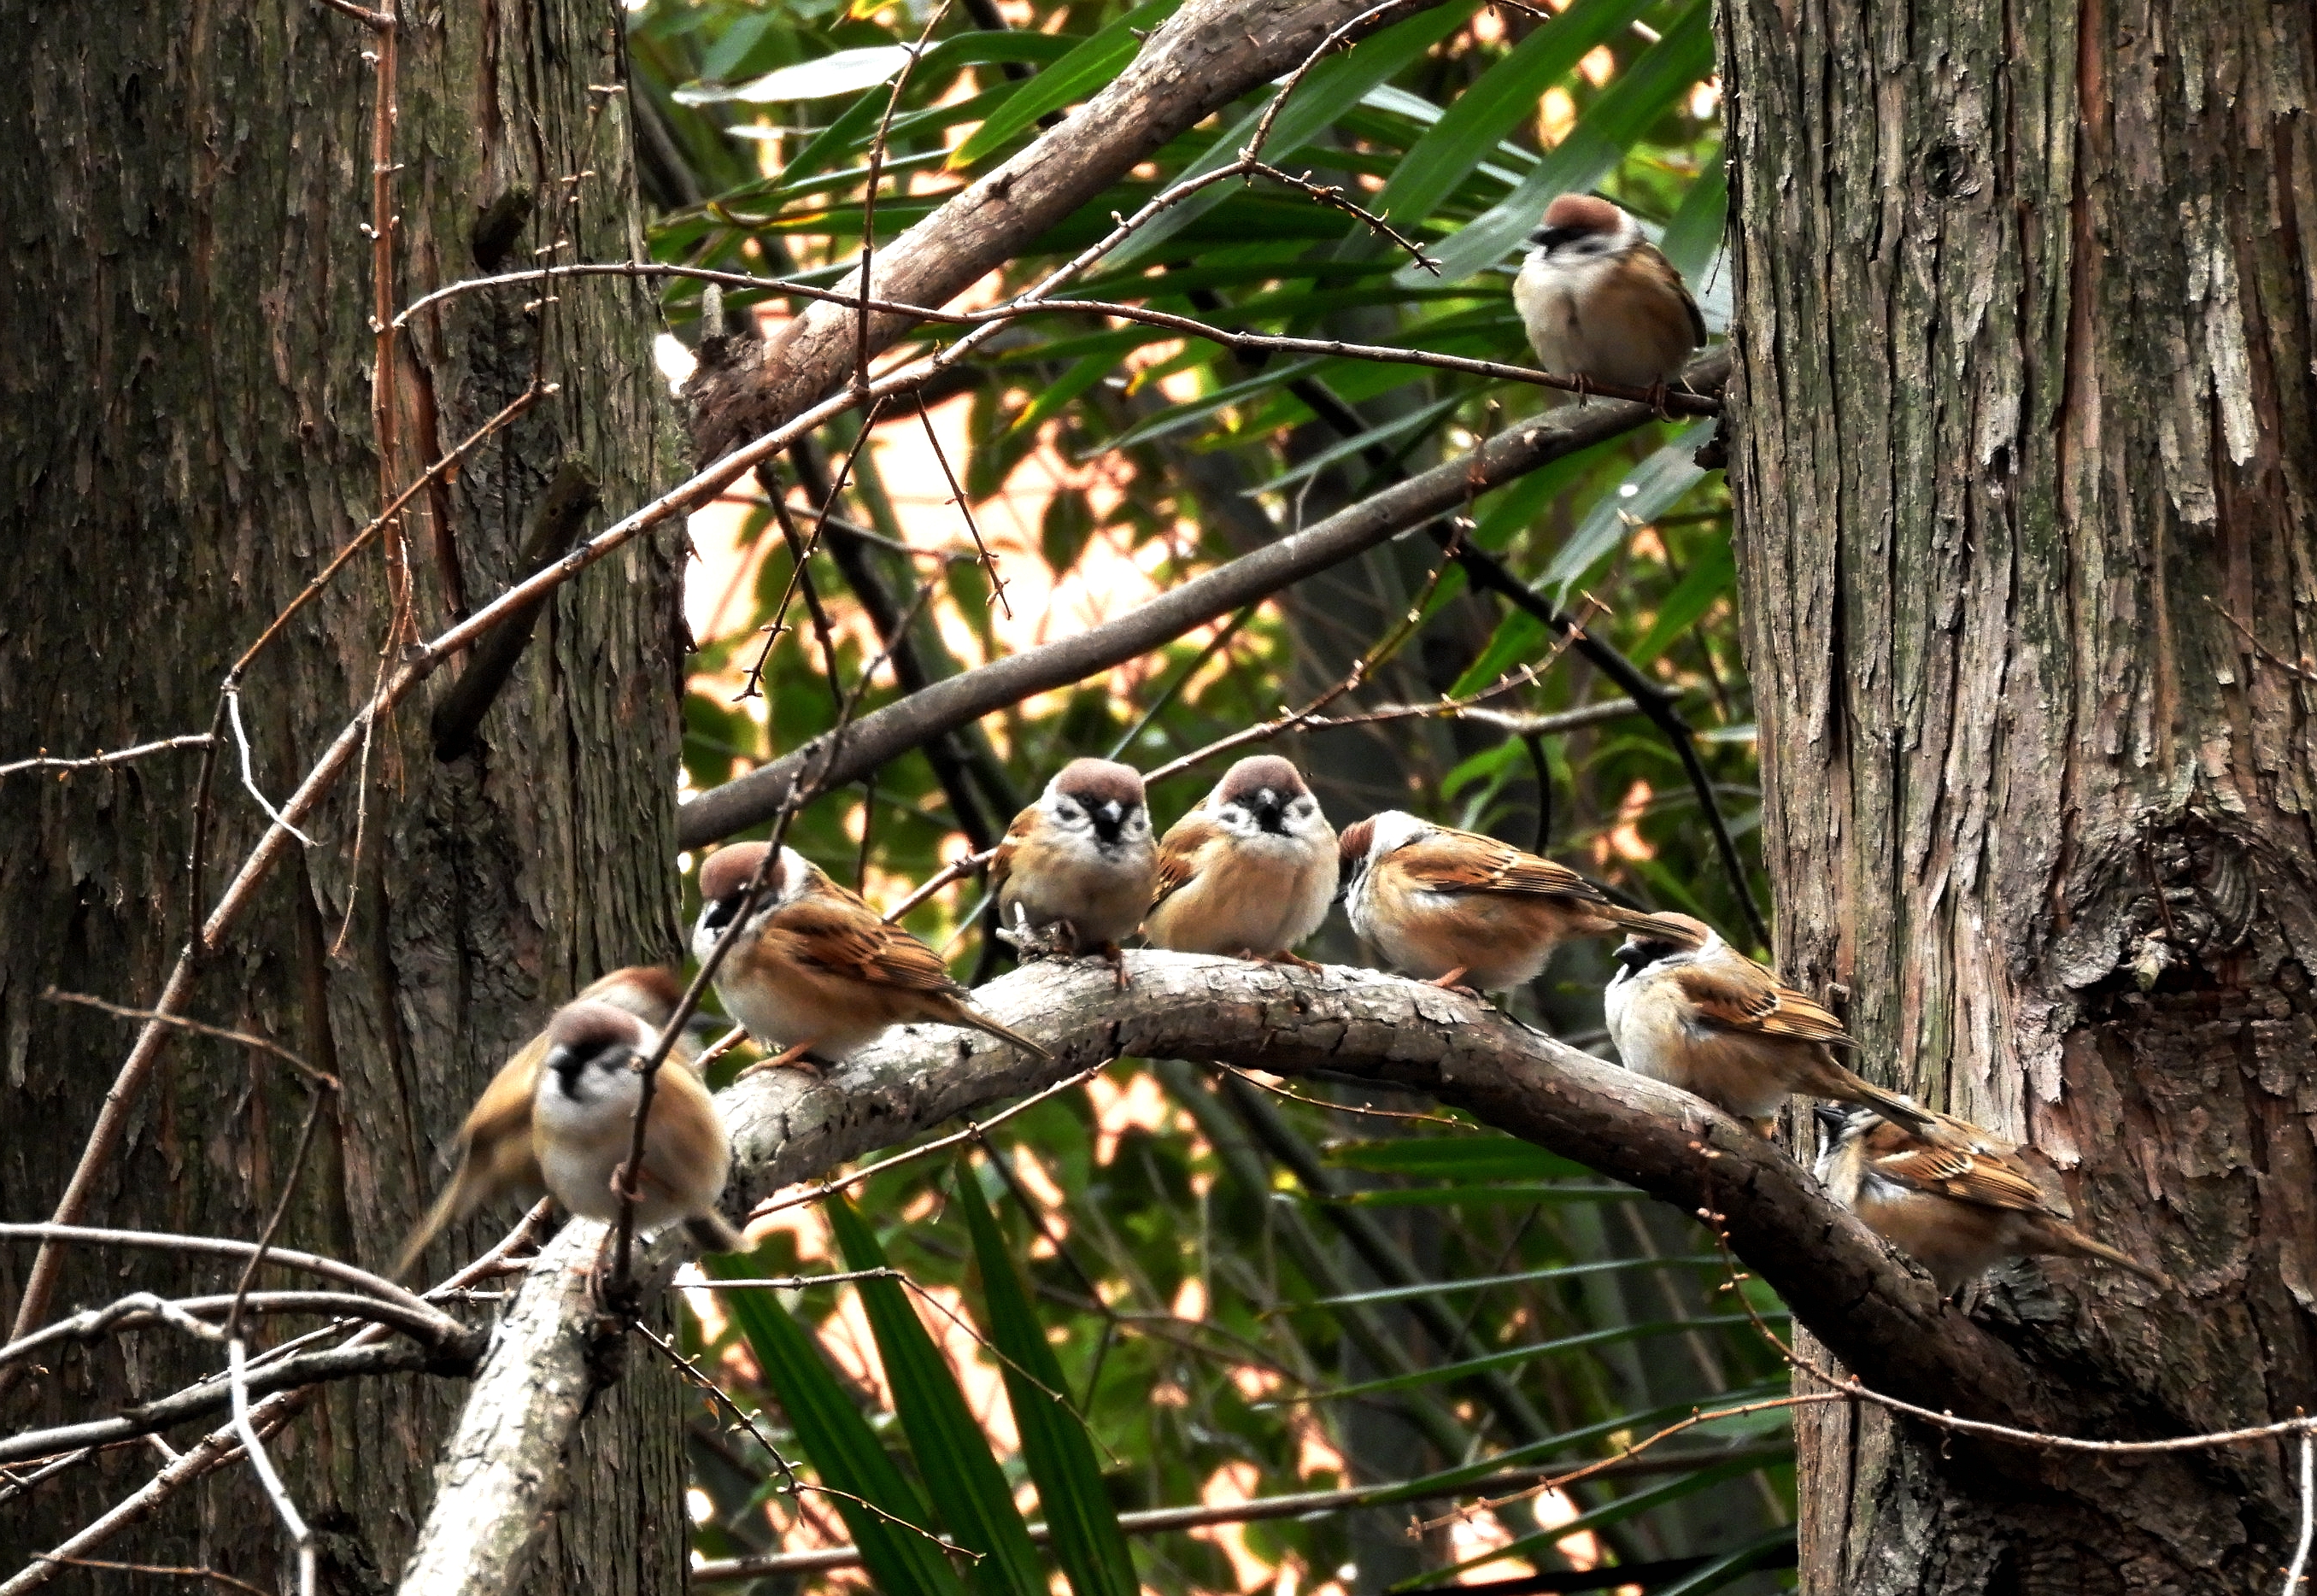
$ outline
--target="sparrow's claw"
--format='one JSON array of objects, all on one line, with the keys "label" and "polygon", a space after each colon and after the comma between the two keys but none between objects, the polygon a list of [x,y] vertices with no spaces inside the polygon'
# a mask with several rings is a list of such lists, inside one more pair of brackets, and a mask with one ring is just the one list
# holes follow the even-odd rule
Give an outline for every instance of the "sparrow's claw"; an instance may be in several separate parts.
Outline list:
[{"label": "sparrow's claw", "polygon": [[1304,958],[1290,950],[1282,949],[1269,955],[1266,962],[1288,964],[1303,970],[1314,972],[1320,971],[1322,967],[1319,963]]},{"label": "sparrow's claw", "polygon": [[1667,405],[1668,390],[1666,383],[1660,381],[1652,384],[1648,391],[1648,403],[1659,419],[1670,421],[1672,417]]},{"label": "sparrow's claw", "polygon": [[1468,972],[1469,966],[1458,966],[1425,983],[1445,990],[1469,992],[1472,990],[1461,984],[1463,977]]},{"label": "sparrow's claw", "polygon": [[1106,942],[1095,951],[1095,955],[1105,959],[1113,968],[1116,991],[1124,991],[1130,988],[1131,982],[1124,962],[1123,949],[1114,942]]},{"label": "sparrow's claw", "polygon": [[1075,930],[1068,920],[1058,920],[1042,928],[1033,928],[1028,922],[1025,910],[1018,902],[1015,907],[1015,924],[1010,928],[1000,926],[995,931],[997,937],[1014,946],[1020,960],[1024,963],[1077,952]]},{"label": "sparrow's claw", "polygon": [[800,1069],[817,1080],[822,1073],[819,1064],[810,1057],[811,1041],[793,1045],[779,1054],[750,1064],[739,1071],[734,1079],[736,1082],[759,1072],[784,1067]]}]

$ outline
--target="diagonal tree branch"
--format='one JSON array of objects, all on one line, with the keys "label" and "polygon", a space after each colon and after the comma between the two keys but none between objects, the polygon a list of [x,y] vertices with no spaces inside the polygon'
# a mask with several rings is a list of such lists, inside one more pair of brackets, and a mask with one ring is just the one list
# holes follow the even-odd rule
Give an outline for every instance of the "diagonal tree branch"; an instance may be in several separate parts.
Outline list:
[{"label": "diagonal tree branch", "polygon": [[[825,786],[843,785],[937,736],[996,710],[1122,663],[1463,506],[1472,496],[1646,423],[1652,413],[1638,403],[1598,400],[1585,407],[1568,407],[1490,440],[1481,450],[1411,478],[1310,527],[1177,586],[1111,622],[943,680],[852,723],[833,767],[819,776]],[[817,740],[683,805],[677,817],[680,847],[698,847],[767,820],[778,810],[801,769],[821,771],[822,745]],[[1695,387],[1727,377],[1727,352],[1717,351],[1692,365],[1688,378]]]},{"label": "diagonal tree branch", "polygon": [[[2039,1424],[2058,1410],[2044,1382],[2012,1349],[1942,1300],[1927,1278],[1885,1248],[1784,1152],[1703,1102],[1520,1027],[1479,1001],[1378,973],[1333,966],[1310,972],[1195,955],[1131,954],[1132,989],[1120,994],[1102,964],[1042,963],[977,989],[976,1002],[997,1018],[1033,1029],[1055,1054],[1045,1063],[980,1036],[943,1027],[905,1027],[817,1080],[783,1070],[739,1083],[718,1099],[734,1135],[735,1173],[729,1206],[748,1207],[784,1188],[1004,1098],[1041,1089],[1113,1055],[1203,1058],[1288,1073],[1320,1069],[1431,1093],[1515,1134],[1636,1185],[1686,1210],[1717,1213],[1734,1249],[1847,1365],[1871,1385],[1959,1413]],[[510,1305],[441,1469],[439,1493],[401,1586],[411,1596],[479,1596],[518,1584],[542,1512],[560,1491],[567,1448],[598,1381],[588,1358],[595,1319],[583,1275],[604,1229],[577,1222],[550,1245]],[[652,1258],[664,1271],[673,1259],[664,1245]]]}]

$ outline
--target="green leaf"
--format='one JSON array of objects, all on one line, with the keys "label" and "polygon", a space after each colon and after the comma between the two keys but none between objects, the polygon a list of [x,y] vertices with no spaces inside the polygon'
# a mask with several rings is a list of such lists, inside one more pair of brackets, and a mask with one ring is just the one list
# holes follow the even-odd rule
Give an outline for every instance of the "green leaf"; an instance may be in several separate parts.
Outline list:
[{"label": "green leaf", "polygon": [[[1437,1366],[1411,1373],[1310,1393],[1306,1400],[1343,1398],[1432,1385],[1575,1350],[1725,1326],[1749,1325],[1753,1322],[1745,1314],[1726,1314],[1627,1324],[1586,1332]],[[1781,1315],[1763,1315],[1767,1319],[1785,1317]]]},{"label": "green leaf", "polygon": [[1727,539],[1716,538],[1707,542],[1701,557],[1661,603],[1644,638],[1626,650],[1628,659],[1637,667],[1645,667],[1659,658],[1674,641],[1687,632],[1719,598],[1734,592],[1734,554]]},{"label": "green leaf", "polygon": [[1423,1178],[1477,1180],[1588,1178],[1594,1173],[1587,1167],[1514,1136],[1486,1135],[1457,1137],[1445,1136],[1340,1143],[1327,1149],[1326,1161],[1336,1167]]},{"label": "green leaf", "polygon": [[1620,1185],[1572,1185],[1534,1183],[1362,1190],[1329,1201],[1354,1207],[1460,1206],[1584,1203],[1649,1200],[1649,1193]]},{"label": "green leaf", "polygon": [[1534,116],[1545,90],[1568,76],[1588,51],[1646,11],[1653,0],[1578,0],[1546,25],[1539,28],[1463,91],[1405,157],[1371,208],[1403,227],[1424,220],[1479,165],[1498,150],[1499,139]]},{"label": "green leaf", "polygon": [[[1284,163],[1374,89],[1461,25],[1474,7],[1468,0],[1455,2],[1411,17],[1366,39],[1346,53],[1329,58],[1306,76],[1275,121],[1260,157],[1269,164],[1291,171]],[[1169,238],[1210,209],[1224,201],[1239,184],[1227,181],[1202,190],[1153,219],[1110,258],[1114,268],[1149,259]],[[1176,176],[1177,183],[1230,164],[1253,137],[1264,112],[1257,109],[1212,142],[1206,152]]]},{"label": "green leaf", "polygon": [[[818,1346],[769,1290],[723,1293],[723,1306],[741,1329],[767,1381],[778,1396],[808,1457],[826,1484],[841,1494],[830,1499],[843,1519],[878,1591],[899,1596],[964,1596],[964,1588],[930,1533],[931,1517],[915,1489],[881,1446],[870,1426],[823,1360]],[[748,1278],[754,1269],[744,1257],[726,1255],[706,1258],[703,1267],[722,1278]]]},{"label": "green leaf", "polygon": [[1722,247],[1726,226],[1727,172],[1718,146],[1711,152],[1661,237],[1659,248],[1695,291],[1702,294],[1714,260]]},{"label": "green leaf", "polygon": [[1053,1550],[1077,1596],[1139,1596],[1140,1583],[1083,1421],[1062,1402],[1063,1377],[1002,1233],[983,1200],[971,1164],[959,1161],[955,1190],[971,1230],[991,1340],[1007,1362],[1002,1373],[1029,1471],[1034,1482]]},{"label": "green leaf", "polygon": [[[1691,0],[1658,41],[1622,73],[1586,110],[1566,137],[1533,168],[1511,194],[1433,249],[1444,277],[1453,282],[1498,265],[1535,227],[1545,203],[1561,193],[1589,187],[1615,167],[1633,141],[1713,67],[1709,0]],[[1398,279],[1411,285],[1429,276],[1412,265],[1400,270]]]},{"label": "green leaf", "polygon": [[1138,53],[1142,41],[1133,30],[1150,31],[1177,10],[1183,0],[1149,0],[1078,44],[1020,88],[951,155],[949,165],[953,171],[971,166],[1048,112],[1085,99],[1110,83]]},{"label": "green leaf", "polygon": [[776,69],[746,84],[735,85],[687,85],[673,91],[671,97],[678,103],[693,106],[730,102],[758,103],[810,100],[857,93],[889,81],[911,59],[914,52],[908,45],[894,44],[844,50]]},{"label": "green leaf", "polygon": [[1677,1257],[1615,1259],[1599,1262],[1560,1266],[1510,1274],[1427,1282],[1413,1286],[1389,1287],[1281,1305],[1286,1310],[1383,1304],[1459,1292],[1484,1290],[1507,1286],[1543,1283],[1602,1274],[1663,1268],[1701,1268],[1722,1269],[1727,1261],[1718,1255],[1699,1255]]},{"label": "green leaf", "polygon": [[[1042,1564],[999,1466],[948,1364],[926,1330],[900,1281],[884,1278],[857,1283],[901,1423],[934,1505],[956,1542],[983,1556],[970,1577],[974,1589],[987,1596],[1046,1596],[1047,1583]],[[888,1264],[871,1228],[845,1199],[837,1196],[824,1206],[849,1269],[884,1269]]]},{"label": "green leaf", "polygon": [[1710,417],[1687,426],[1634,468],[1622,482],[1597,499],[1585,519],[1559,549],[1538,587],[1560,588],[1557,603],[1566,606],[1570,593],[1597,564],[1623,545],[1633,531],[1665,513],[1706,474],[1693,457],[1719,423]]},{"label": "green leaf", "polygon": [[1700,1567],[1674,1584],[1660,1587],[1653,1596],[1702,1596],[1722,1588],[1759,1566],[1788,1566],[1797,1541],[1792,1528],[1780,1528]]},{"label": "green leaf", "polygon": [[1242,492],[1248,496],[1281,490],[1368,450],[1423,431],[1451,414],[1464,401],[1463,394],[1454,394],[1334,443],[1291,468]]}]

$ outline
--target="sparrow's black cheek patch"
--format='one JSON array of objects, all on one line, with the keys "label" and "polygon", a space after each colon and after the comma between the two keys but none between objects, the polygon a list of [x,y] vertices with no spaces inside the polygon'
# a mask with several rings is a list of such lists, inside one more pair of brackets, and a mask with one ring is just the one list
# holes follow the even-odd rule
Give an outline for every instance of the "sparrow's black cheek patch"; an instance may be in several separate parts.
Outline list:
[{"label": "sparrow's black cheek patch", "polygon": [[738,910],[738,898],[733,897],[715,901],[707,906],[702,917],[702,925],[706,930],[718,931],[729,924]]}]

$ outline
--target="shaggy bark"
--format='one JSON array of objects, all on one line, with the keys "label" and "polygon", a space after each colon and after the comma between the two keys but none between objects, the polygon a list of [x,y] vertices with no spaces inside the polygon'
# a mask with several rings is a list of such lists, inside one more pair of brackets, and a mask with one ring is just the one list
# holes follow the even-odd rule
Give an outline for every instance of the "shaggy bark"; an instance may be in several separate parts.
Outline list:
[{"label": "shaggy bark", "polygon": [[[2309,363],[2317,297],[2317,19],[2306,5],[2214,0],[1869,5],[1733,0],[1721,9],[1731,140],[1737,338],[1731,451],[1747,641],[1763,736],[1766,858],[1780,900],[1786,973],[1847,988],[1853,1027],[1919,1095],[2036,1143],[2060,1166],[2090,1228],[2176,1275],[2183,1289],[2154,1302],[2121,1278],[2033,1267],[2004,1274],[1984,1314],[2029,1358],[2075,1371],[2083,1430],[2103,1413],[2180,1432],[2259,1422],[2317,1404],[2317,1029],[2312,715],[2310,596],[2317,589],[2317,394]],[[2299,1520],[2273,1448],[2223,1454],[2185,1479],[2141,1479],[2099,1508],[1990,1484],[1912,1428],[1826,1408],[1801,1426],[1806,1592],[2273,1591]]]},{"label": "shaggy bark", "polygon": [[[107,13],[0,4],[22,62],[0,119],[0,227],[12,263],[0,299],[1,457],[15,569],[0,651],[0,753],[80,753],[208,727],[226,668],[379,507],[371,419],[372,34],[310,0],[250,6]],[[445,1174],[436,1156],[482,1082],[549,1004],[606,966],[674,952],[675,568],[642,544],[558,600],[459,758],[436,760],[421,704],[380,735],[366,765],[306,826],[318,843],[205,965],[192,1008],[199,1017],[275,1039],[344,1081],[298,1181],[282,1242],[377,1264]],[[13,1219],[49,1215],[134,1032],[116,1020],[40,1000],[49,985],[148,1004],[205,905],[186,887],[198,750],[71,776],[9,778],[0,901],[0,1205]],[[413,622],[423,634],[479,607],[521,573],[523,529],[563,456],[583,458],[615,504],[640,503],[674,462],[649,288],[606,280],[527,313],[521,288],[460,298],[422,318],[401,345],[394,475],[405,482],[539,379],[561,385],[413,505],[405,554]],[[589,93],[624,74],[617,18],[599,6],[516,0],[413,13],[399,40],[394,253],[401,300],[563,236],[582,259],[636,253],[624,97]],[[277,1062],[224,1042],[174,1035],[86,1217],[123,1227],[255,1237],[282,1190],[306,1105],[300,1081]],[[330,1589],[377,1590],[401,1564],[459,1394],[440,1380],[335,1385],[272,1446],[291,1493],[319,1530]],[[581,1471],[542,1567],[548,1588],[667,1591],[683,1577],[682,1458],[674,1382],[631,1380],[598,1415],[601,1445],[620,1465]],[[277,801],[374,686],[394,604],[381,554],[357,560],[256,663],[241,695],[257,785]],[[186,1488],[91,1556],[210,1567],[272,1589],[290,1565],[278,1519],[238,1466]],[[217,1349],[157,1328],[55,1354],[4,1403],[11,1430],[119,1412],[217,1368]],[[152,1453],[123,1447],[53,1476],[0,1509],[0,1571],[58,1545],[155,1474]],[[147,1287],[167,1296],[231,1287],[239,1265],[68,1250],[57,1312]],[[200,898],[210,900],[266,823],[221,748]],[[13,1318],[32,1251],[0,1249],[0,1303]],[[133,1576],[73,1570],[75,1588],[128,1589]]]},{"label": "shaggy bark", "polygon": [[[1705,1104],[1514,1024],[1477,1000],[1375,972],[1331,965],[1312,973],[1184,954],[1130,954],[1132,987],[1121,995],[1099,962],[1038,964],[976,990],[978,1007],[1038,1036],[1056,1055],[1044,1064],[972,1032],[907,1027],[818,1078],[782,1070],[744,1080],[720,1096],[736,1155],[725,1207],[735,1215],[791,1185],[1006,1098],[1037,1089],[1114,1056],[1194,1057],[1289,1072],[1321,1068],[1429,1093],[1513,1133],[1633,1183],[1686,1210],[1722,1213],[1734,1251],[1781,1293],[1796,1314],[1873,1385],[1968,1417],[2035,1425],[2080,1411],[2066,1369],[2038,1369],[1939,1296],[1925,1277],[1864,1230],[1785,1153]],[[482,1596],[514,1576],[542,1503],[553,1501],[595,1381],[588,1353],[600,1330],[580,1271],[604,1236],[599,1225],[574,1224],[527,1278],[476,1385],[406,1590],[409,1596]],[[2211,1460],[2199,1457],[2110,1461],[2096,1470],[2026,1448],[1955,1442],[1955,1456],[2053,1501],[2101,1502],[2151,1487],[2196,1496]],[[2084,1281],[2094,1266],[2064,1265],[2068,1279]]]}]

